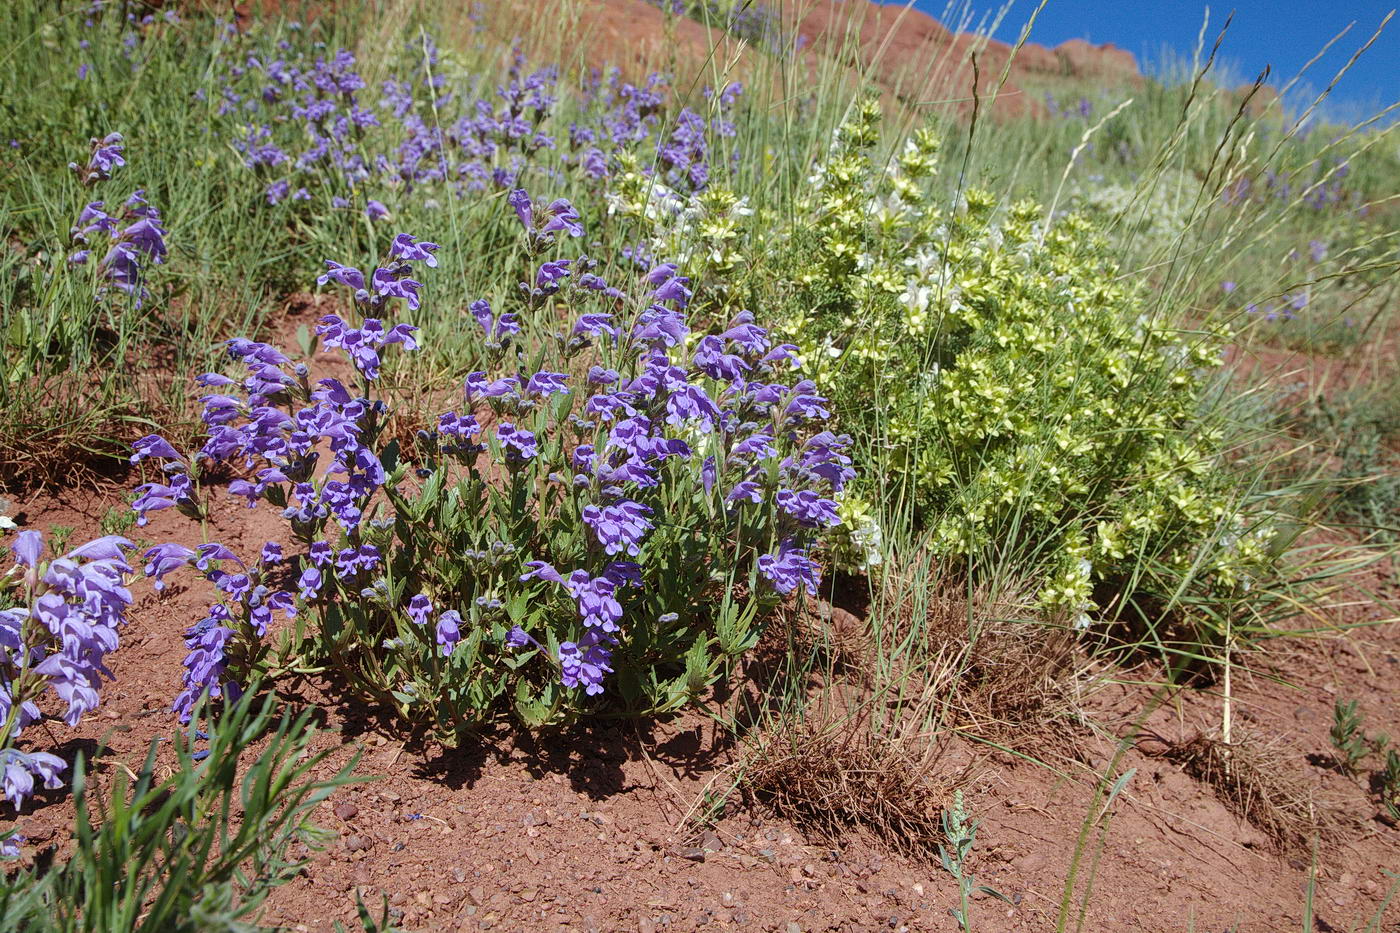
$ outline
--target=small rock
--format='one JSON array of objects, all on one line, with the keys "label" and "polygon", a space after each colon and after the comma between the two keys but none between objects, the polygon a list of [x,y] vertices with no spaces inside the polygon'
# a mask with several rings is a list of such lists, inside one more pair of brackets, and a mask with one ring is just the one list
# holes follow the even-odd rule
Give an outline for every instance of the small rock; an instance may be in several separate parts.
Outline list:
[{"label": "small rock", "polygon": [[759,858],[769,863],[775,863],[777,859],[775,850],[770,848],[766,848],[758,851]]},{"label": "small rock", "polygon": [[704,850],[717,852],[724,848],[724,844],[717,834],[710,830],[706,830],[702,836],[700,845]]},{"label": "small rock", "polygon": [[520,892],[519,896],[521,900],[527,903],[531,903],[535,901],[538,896],[538,890],[533,888],[529,888]]},{"label": "small rock", "polygon": [[1045,864],[1045,857],[1041,854],[1037,852],[1032,852],[1013,860],[1012,865],[1016,870],[1023,872],[1028,872],[1037,870]]},{"label": "small rock", "polygon": [[370,842],[364,838],[358,835],[349,835],[345,841],[345,846],[348,851],[355,852],[366,850],[370,847]]},{"label": "small rock", "polygon": [[349,821],[358,815],[358,807],[350,801],[343,800],[336,803],[333,808],[334,814],[343,821]]},{"label": "small rock", "polygon": [[676,855],[684,859],[697,862],[704,862],[706,857],[706,853],[705,849],[697,847],[678,847],[675,851]]},{"label": "small rock", "polygon": [[468,896],[473,903],[477,905],[483,905],[486,899],[484,888],[478,886],[468,890]]},{"label": "small rock", "polygon": [[785,933],[802,933],[802,928],[796,921],[790,921],[786,924]]}]

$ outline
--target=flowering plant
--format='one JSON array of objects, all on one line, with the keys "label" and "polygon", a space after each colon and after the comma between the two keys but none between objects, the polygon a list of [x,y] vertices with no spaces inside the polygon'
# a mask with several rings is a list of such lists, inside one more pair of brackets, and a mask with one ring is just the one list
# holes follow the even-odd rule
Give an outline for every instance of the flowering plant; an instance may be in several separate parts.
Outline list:
[{"label": "flowering plant", "polygon": [[[159,211],[145,201],[144,190],[138,189],[126,199],[119,214],[108,214],[104,200],[95,200],[85,205],[69,234],[76,248],[68,257],[69,267],[86,266],[99,237],[106,237],[107,247],[96,267],[99,297],[113,287],[127,294],[138,308],[149,296],[144,284],[143,261],[158,265],[163,263],[168,252]],[[113,133],[100,140],[91,139],[91,152],[85,165],[69,164],[85,189],[109,179],[114,168],[126,165],[121,134]]]},{"label": "flowering plant", "polygon": [[[376,393],[385,347],[414,350],[413,327],[367,316],[400,301],[417,311],[421,284],[409,277],[412,264],[435,265],[434,244],[396,236],[387,263],[369,274],[331,261],[320,281],[349,288],[359,314],[324,316],[317,329],[323,348],[342,351],[357,374],[352,386],[332,377],[311,381],[309,370],[268,345],[238,339],[228,345],[247,377],[202,376],[207,440],[196,456],[184,457],[157,435],[138,442],[136,458],[157,457],[173,479],[141,487],[136,509],[199,508],[196,473],[214,462],[241,466],[228,492],[281,509],[297,554],[271,543],[248,565],[220,545],[161,545],[148,552],[146,573],[156,579],[189,564],[211,578],[224,597],[191,632],[183,710],[203,691],[228,693],[256,667],[274,610],[304,618],[307,653],[338,670],[351,688],[412,720],[450,733],[490,715],[507,694],[522,720],[534,726],[614,701],[629,711],[672,709],[696,698],[721,674],[722,663],[755,645],[763,612],[797,589],[816,590],[820,573],[811,551],[838,520],[834,498],[854,476],[845,438],[822,428],[830,412],[811,381],[783,378],[796,366],[792,347],[775,343],[747,311],[713,334],[693,334],[684,312],[693,286],[670,262],[650,265],[634,281],[608,283],[587,256],[559,257],[563,241],[584,232],[573,206],[561,199],[542,206],[518,188],[508,197],[524,230],[530,273],[510,311],[479,299],[470,308],[493,368],[466,375],[461,403],[403,445],[386,431],[390,408]],[[531,353],[518,341],[523,321],[571,316],[572,325]]]},{"label": "flowering plant", "polygon": [[[102,537],[46,562],[44,537],[36,530],[20,531],[10,547],[14,563],[0,579],[0,758],[4,795],[17,809],[34,791],[36,779],[49,788],[58,788],[67,763],[49,752],[19,749],[18,742],[27,728],[43,719],[37,700],[50,689],[66,707],[61,718],[71,727],[99,705],[102,680],[112,676],[103,659],[118,647],[119,633],[132,597],[123,580],[132,569],[124,560],[132,542],[117,536]],[[14,843],[0,840],[0,851],[8,853]]]},{"label": "flowering plant", "polygon": [[[1138,589],[1171,588],[1187,576],[1229,590],[1265,573],[1272,528],[1266,516],[1248,513],[1232,499],[1221,428],[1204,402],[1221,355],[1222,334],[1175,330],[1147,313],[1141,292],[1119,276],[1096,229],[1077,214],[1050,221],[1038,205],[1025,201],[999,213],[994,197],[973,187],[953,210],[941,210],[929,186],[936,173],[937,136],[922,129],[889,161],[872,156],[879,141],[879,107],[870,100],[839,130],[788,235],[770,238],[785,274],[775,281],[785,304],[805,312],[783,324],[817,368],[817,383],[845,403],[839,412],[887,454],[887,470],[908,477],[930,548],[956,565],[969,568],[987,556],[1014,556],[1037,585],[1040,603],[1052,616],[1087,626],[1096,610],[1119,611]],[[1162,578],[1151,582],[1132,569],[1145,563],[1160,569]]]}]

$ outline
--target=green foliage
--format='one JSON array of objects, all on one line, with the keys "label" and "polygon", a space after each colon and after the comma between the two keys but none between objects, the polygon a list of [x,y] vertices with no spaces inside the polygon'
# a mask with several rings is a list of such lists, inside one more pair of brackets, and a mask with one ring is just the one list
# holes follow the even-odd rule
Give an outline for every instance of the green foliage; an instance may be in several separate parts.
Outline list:
[{"label": "green foliage", "polygon": [[1400,419],[1400,378],[1381,378],[1376,384],[1330,395],[1320,392],[1312,396],[1290,428],[1305,438],[1315,439],[1322,452],[1332,457],[1329,480],[1337,490],[1331,504],[1337,518],[1393,540],[1400,533],[1395,516],[1400,513]]},{"label": "green foliage", "polygon": [[75,768],[76,830],[72,855],[63,864],[31,867],[11,874],[0,885],[0,913],[9,928],[37,933],[135,931],[243,931],[256,929],[250,921],[273,888],[294,878],[304,863],[289,853],[294,842],[316,846],[322,834],[308,822],[311,812],[337,788],[352,782],[353,759],[328,779],[312,776],[331,750],[310,754],[311,712],[274,714],[279,701],[250,692],[204,723],[209,735],[207,752],[196,755],[194,726],[173,736],[174,773],[161,780],[157,776],[160,741],[154,742],[139,772],[129,778],[120,768],[112,773],[110,793],[103,800],[80,761]]},{"label": "green foliage", "polygon": [[[1151,589],[1166,598],[1187,578],[1204,588],[1231,591],[1267,573],[1269,528],[1242,511],[1226,457],[1226,430],[1209,403],[1225,335],[1209,329],[1185,330],[1151,312],[1141,289],[1115,265],[1108,242],[1086,219],[1073,215],[1047,220],[1041,206],[1024,200],[1001,212],[991,193],[969,188],[953,210],[942,209],[931,185],[939,139],[922,129],[887,163],[877,156],[880,110],[868,100],[838,133],[829,156],[815,174],[815,191],[783,238],[774,288],[796,313],[788,323],[806,358],[816,364],[848,427],[868,438],[882,467],[869,475],[899,490],[936,553],[971,568],[1014,564],[1021,575],[1039,581],[1039,601],[1053,615],[1086,624],[1093,611],[1119,612],[1126,598]],[[889,496],[871,485],[866,496]]]},{"label": "green foliage", "polygon": [[1384,765],[1376,776],[1376,784],[1384,811],[1393,821],[1400,821],[1400,753],[1394,748],[1390,748],[1385,751]]},{"label": "green foliage", "polygon": [[1362,760],[1370,754],[1371,746],[1363,730],[1364,718],[1357,710],[1358,701],[1354,700],[1345,703],[1339,699],[1334,703],[1334,721],[1329,732],[1329,738],[1337,754],[1337,761],[1340,768],[1345,774],[1355,774]]},{"label": "green foliage", "polygon": [[969,901],[974,892],[990,895],[1010,904],[1009,898],[992,888],[982,885],[977,885],[967,866],[980,822],[968,819],[961,790],[956,790],[951,808],[945,808],[941,816],[942,827],[947,845],[939,844],[939,858],[941,866],[957,881],[959,889],[959,907],[952,912],[961,930],[968,931],[972,929]]}]

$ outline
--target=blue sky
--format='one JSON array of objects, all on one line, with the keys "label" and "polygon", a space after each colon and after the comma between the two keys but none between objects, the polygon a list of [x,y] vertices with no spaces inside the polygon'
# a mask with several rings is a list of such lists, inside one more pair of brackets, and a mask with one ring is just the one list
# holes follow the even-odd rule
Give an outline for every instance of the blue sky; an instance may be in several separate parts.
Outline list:
[{"label": "blue sky", "polygon": [[[1236,13],[1219,54],[1241,82],[1251,81],[1267,63],[1274,67],[1269,81],[1277,87],[1296,74],[1331,37],[1354,21],[1351,31],[1305,74],[1302,80],[1315,89],[1324,88],[1353,52],[1367,40],[1398,0],[1229,0],[1208,4],[1202,0],[1049,0],[1032,30],[1031,40],[1052,46],[1076,36],[1097,43],[1110,42],[1132,52],[1145,69],[1162,60],[1164,45],[1189,58],[1208,6],[1210,14],[1207,49],[1232,9]],[[1340,118],[1368,114],[1400,100],[1400,17],[1397,13],[1378,40],[1338,84],[1330,112]],[[995,38],[1014,43],[1037,0],[1016,0]],[[915,6],[937,17],[944,14],[946,0],[915,0]],[[986,0],[973,3],[977,10],[992,8]]]}]

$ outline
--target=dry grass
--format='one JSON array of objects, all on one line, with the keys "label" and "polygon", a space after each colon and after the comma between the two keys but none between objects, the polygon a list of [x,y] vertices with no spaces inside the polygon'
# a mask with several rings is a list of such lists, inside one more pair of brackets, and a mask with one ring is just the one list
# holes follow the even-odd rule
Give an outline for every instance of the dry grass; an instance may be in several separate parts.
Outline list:
[{"label": "dry grass", "polygon": [[1050,740],[1062,745],[1063,730],[1047,730],[1068,709],[1072,692],[1065,687],[1076,671],[1073,633],[1039,620],[1017,591],[973,592],[930,576],[889,573],[864,616],[820,602],[798,622],[797,634],[818,660],[803,698],[791,702],[754,735],[743,769],[745,791],[787,819],[832,839],[854,828],[865,829],[894,849],[934,859],[943,834],[939,817],[953,787],[967,786],[987,747],[963,737],[995,738],[996,745],[1030,745]]},{"label": "dry grass", "polygon": [[744,772],[745,791],[784,818],[835,841],[855,827],[865,829],[894,849],[932,860],[942,839],[940,815],[954,781],[937,773],[938,745],[930,736],[889,735],[871,726],[866,709],[852,716],[819,715],[791,721],[765,734],[749,753]]},{"label": "dry grass", "polygon": [[1335,839],[1340,829],[1340,820],[1334,805],[1318,796],[1290,764],[1293,755],[1281,742],[1246,733],[1230,745],[1201,733],[1186,741],[1167,743],[1163,756],[1181,765],[1189,776],[1212,787],[1216,795],[1229,810],[1263,832],[1280,852],[1307,852],[1315,840],[1325,842]]}]

